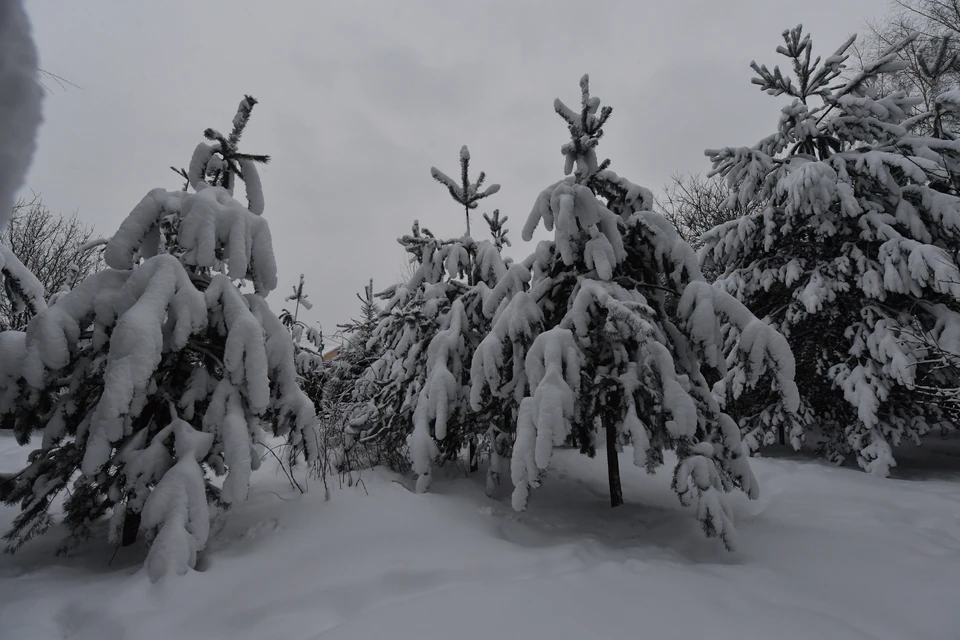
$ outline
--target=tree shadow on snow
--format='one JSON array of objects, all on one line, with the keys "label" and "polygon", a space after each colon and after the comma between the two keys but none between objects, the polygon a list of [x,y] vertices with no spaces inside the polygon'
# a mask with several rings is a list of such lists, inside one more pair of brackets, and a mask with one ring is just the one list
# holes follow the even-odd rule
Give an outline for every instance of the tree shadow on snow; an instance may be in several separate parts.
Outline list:
[{"label": "tree shadow on snow", "polygon": [[492,533],[506,542],[529,548],[562,548],[584,559],[592,558],[596,561],[650,560],[684,564],[739,564],[743,560],[738,554],[727,552],[718,540],[705,538],[693,509],[682,507],[665,473],[649,476],[625,457],[620,461],[625,504],[611,509],[606,488],[606,464],[600,457],[591,460],[574,451],[555,451],[555,458],[540,487],[532,491],[526,512],[516,512],[511,505],[512,486],[506,477],[491,497],[484,495],[485,468],[465,478],[460,472],[431,485],[431,492],[457,495],[458,499],[472,499],[478,503],[480,512],[493,517]]}]

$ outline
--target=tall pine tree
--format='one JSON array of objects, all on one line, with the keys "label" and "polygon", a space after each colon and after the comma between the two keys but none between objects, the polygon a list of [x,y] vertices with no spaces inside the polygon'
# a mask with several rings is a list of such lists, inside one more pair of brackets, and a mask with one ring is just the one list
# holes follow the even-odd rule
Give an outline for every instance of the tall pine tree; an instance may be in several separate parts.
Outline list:
[{"label": "tall pine tree", "polygon": [[730,203],[764,202],[763,208],[708,232],[702,258],[705,264],[724,271],[717,283],[787,336],[797,360],[802,406],[797,418],[785,414],[763,388],[736,400],[743,376],[734,366],[718,390],[727,394],[729,410],[739,416],[752,448],[773,439],[775,429],[785,428],[797,448],[807,433],[822,431],[824,454],[837,461],[853,454],[864,470],[885,476],[895,464],[892,450],[904,440],[914,441],[949,418],[949,408],[942,398],[960,386],[956,367],[939,367],[932,345],[960,354],[960,274],[956,256],[960,245],[960,203],[956,191],[960,151],[953,141],[910,133],[917,118],[930,118],[931,114],[909,115],[919,101],[901,91],[880,95],[874,88],[883,74],[903,67],[897,55],[916,35],[893,46],[846,81],[842,81],[853,37],[825,60],[813,57],[811,40],[799,26],[783,33],[784,43],[777,51],[789,60],[794,76],[754,63],[754,83],[771,95],[791,98],[781,111],[776,131],[753,146],[708,151],[716,173],[725,177],[731,188]]},{"label": "tall pine tree", "polygon": [[590,94],[587,75],[581,79],[581,107],[574,111],[558,99],[553,105],[569,129],[570,141],[562,146],[567,177],[546,188],[538,197],[522,233],[526,241],[541,222],[555,234],[553,240],[541,242],[524,264],[531,272],[529,292],[518,288],[494,316],[492,330],[477,349],[473,364],[473,396],[511,394],[519,403],[511,468],[514,508],[525,509],[531,490],[539,485],[549,466],[553,447],[570,441],[592,457],[599,438],[605,436],[612,506],[622,503],[617,452],[620,443],[632,443],[634,463],[651,471],[663,464],[665,448],[677,452],[673,486],[683,504],[697,503],[698,517],[707,535],[720,537],[728,547],[733,545],[732,516],[721,494],[740,488],[753,498],[758,494],[736,423],[718,407],[705,376],[704,365],[723,371],[727,363],[720,353],[722,322],[741,328],[739,345],[731,361],[745,364],[747,386],[767,385],[780,392],[787,407],[797,405],[792,356],[783,337],[753,316],[740,302],[704,281],[694,253],[665,218],[651,211],[651,193],[608,170],[609,161],[598,162],[596,149],[612,110]]},{"label": "tall pine tree", "polygon": [[[246,499],[250,475],[259,463],[261,442],[266,432],[285,437],[310,458],[316,457],[315,411],[297,384],[291,336],[263,298],[278,284],[269,226],[261,216],[263,199],[254,163],[268,158],[241,154],[235,149],[255,103],[249,96],[241,102],[230,136],[207,132],[216,144],[200,146],[189,169],[191,191],[151,190],[132,211],[106,246],[105,258],[108,268],[84,280],[33,319],[24,333],[4,332],[7,357],[1,363],[5,392],[1,409],[14,415],[16,435],[23,444],[40,428],[40,447],[30,454],[28,466],[15,477],[8,500],[23,509],[6,538],[14,548],[53,524],[49,511],[57,494],[67,492],[62,517],[73,541],[90,534],[93,522],[109,514],[110,534],[130,544],[142,528],[151,543],[145,566],[151,579],[191,569],[209,534],[209,505],[227,506]],[[245,180],[249,209],[231,196],[235,177]],[[225,476],[220,487],[210,481],[210,475]],[[240,293],[242,284],[253,284],[253,293]]]},{"label": "tall pine tree", "polygon": [[[418,475],[418,490],[426,490],[432,480],[432,468],[437,459],[446,460],[458,457],[465,446],[469,448],[468,465],[476,469],[478,441],[490,430],[487,412],[470,410],[470,366],[474,351],[486,332],[488,317],[484,313],[486,303],[509,270],[499,250],[508,242],[499,211],[486,217],[493,239],[476,241],[469,235],[442,241],[415,223],[412,234],[399,239],[418,266],[409,280],[388,293],[389,299],[373,339],[384,345],[385,351],[371,368],[380,386],[365,415],[364,426],[374,425],[360,437],[386,436],[398,446],[409,437],[414,470]],[[461,176],[460,184],[433,167],[430,174],[447,188],[455,202],[464,207],[467,227],[478,201],[498,191],[499,184],[481,190],[486,175],[482,171],[476,181],[469,180],[470,151],[464,146],[460,152]]]}]

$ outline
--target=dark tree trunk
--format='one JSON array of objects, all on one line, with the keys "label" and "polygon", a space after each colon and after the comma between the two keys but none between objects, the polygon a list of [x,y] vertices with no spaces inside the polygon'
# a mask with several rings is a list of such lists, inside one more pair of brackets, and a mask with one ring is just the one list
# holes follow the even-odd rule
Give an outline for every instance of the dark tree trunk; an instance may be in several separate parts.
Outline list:
[{"label": "dark tree trunk", "polygon": [[623,500],[616,437],[616,428],[611,421],[606,426],[606,447],[611,508],[623,505]]},{"label": "dark tree trunk", "polygon": [[476,472],[479,468],[479,462],[477,458],[477,442],[475,437],[471,437],[469,441],[468,455],[469,459],[468,466],[470,472]]},{"label": "dark tree trunk", "polygon": [[0,501],[6,499],[10,494],[13,491],[15,474],[8,474],[0,473]]},{"label": "dark tree trunk", "polygon": [[121,540],[121,546],[126,547],[135,544],[137,539],[141,520],[141,513],[128,511],[125,515],[123,525]]}]

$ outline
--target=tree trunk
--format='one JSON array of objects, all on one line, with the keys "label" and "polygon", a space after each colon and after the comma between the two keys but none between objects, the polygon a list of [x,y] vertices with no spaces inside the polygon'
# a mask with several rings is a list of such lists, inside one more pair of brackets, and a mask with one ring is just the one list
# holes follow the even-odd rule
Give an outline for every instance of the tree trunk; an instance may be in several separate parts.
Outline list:
[{"label": "tree trunk", "polygon": [[10,474],[0,473],[0,501],[4,500],[13,491],[14,485],[15,474]]},{"label": "tree trunk", "polygon": [[476,472],[479,468],[479,463],[477,459],[477,442],[475,437],[471,437],[469,441],[468,456],[468,464],[469,472]]},{"label": "tree trunk", "polygon": [[623,504],[622,488],[621,484],[618,454],[616,440],[616,427],[611,423],[606,424],[606,446],[611,507],[616,507]]},{"label": "tree trunk", "polygon": [[782,446],[786,444],[786,438],[785,425],[781,423],[778,427],[779,442]]},{"label": "tree trunk", "polygon": [[136,512],[128,511],[125,515],[123,524],[121,540],[121,546],[126,547],[135,544],[137,539],[141,520],[141,512]]}]

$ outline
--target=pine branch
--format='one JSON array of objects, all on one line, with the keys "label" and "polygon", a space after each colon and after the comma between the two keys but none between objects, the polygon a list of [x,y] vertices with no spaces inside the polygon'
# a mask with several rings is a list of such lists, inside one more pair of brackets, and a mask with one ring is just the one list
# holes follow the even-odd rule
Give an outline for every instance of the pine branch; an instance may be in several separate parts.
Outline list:
[{"label": "pine branch", "polygon": [[237,115],[234,117],[233,126],[229,139],[230,147],[235,149],[249,121],[253,108],[258,102],[256,99],[249,95],[245,95],[243,100],[239,103]]},{"label": "pine branch", "polygon": [[482,191],[480,189],[486,177],[486,173],[481,171],[476,182],[471,182],[469,178],[469,168],[470,156],[468,148],[464,145],[460,152],[460,184],[456,183],[452,178],[435,167],[431,167],[431,176],[438,182],[446,187],[453,200],[464,207],[466,220],[466,235],[470,236],[470,211],[477,208],[479,201],[498,192],[500,188],[500,184],[492,184]]},{"label": "pine branch", "polygon": [[231,157],[237,160],[247,160],[258,163],[265,164],[269,163],[272,157],[268,155],[254,154],[238,153],[234,153]]}]

